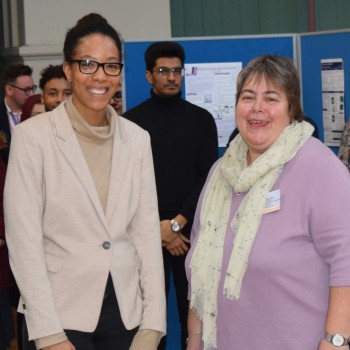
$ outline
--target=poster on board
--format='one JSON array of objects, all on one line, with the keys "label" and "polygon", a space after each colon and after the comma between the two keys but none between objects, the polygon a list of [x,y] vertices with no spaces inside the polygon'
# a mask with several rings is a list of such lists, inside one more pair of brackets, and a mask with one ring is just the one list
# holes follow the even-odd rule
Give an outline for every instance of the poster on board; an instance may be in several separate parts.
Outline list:
[{"label": "poster on board", "polygon": [[219,147],[226,147],[227,142],[232,132],[235,128],[235,106],[236,82],[238,74],[242,68],[242,62],[228,62],[224,63],[197,63],[185,64],[185,96],[186,100],[208,110],[213,116],[215,120],[218,132],[218,137]]},{"label": "poster on board", "polygon": [[322,99],[323,118],[324,138],[324,143],[328,146],[333,146],[337,147],[340,145],[340,141],[345,122],[344,105],[344,74],[343,61],[340,57],[335,59],[321,59]]}]

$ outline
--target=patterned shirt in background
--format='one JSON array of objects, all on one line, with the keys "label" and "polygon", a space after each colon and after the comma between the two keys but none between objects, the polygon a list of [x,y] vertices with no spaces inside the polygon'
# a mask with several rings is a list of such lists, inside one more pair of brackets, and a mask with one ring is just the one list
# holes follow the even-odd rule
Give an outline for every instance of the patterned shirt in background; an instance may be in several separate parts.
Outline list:
[{"label": "patterned shirt in background", "polygon": [[350,154],[350,118],[346,123],[345,125],[342,133],[338,155],[339,158],[348,169],[350,172],[350,158],[349,160]]}]

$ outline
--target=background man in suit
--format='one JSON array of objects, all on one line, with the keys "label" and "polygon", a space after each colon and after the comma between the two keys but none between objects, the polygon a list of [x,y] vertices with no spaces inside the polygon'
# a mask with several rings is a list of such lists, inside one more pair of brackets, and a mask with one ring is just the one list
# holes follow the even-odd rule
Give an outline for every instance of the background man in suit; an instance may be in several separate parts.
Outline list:
[{"label": "background man in suit", "polygon": [[[13,127],[21,121],[22,110],[21,108],[29,96],[33,95],[36,88],[33,82],[32,75],[32,69],[28,66],[21,64],[14,65],[11,65],[6,68],[3,74],[3,84],[5,95],[4,99],[0,101],[0,142],[9,145],[11,141],[11,134]],[[11,292],[12,299],[13,304],[17,304],[19,297],[18,287],[14,286]],[[2,156],[5,164],[7,164],[9,148],[5,146],[2,151]],[[18,313],[17,326],[19,330],[20,328],[22,318]],[[19,341],[19,349],[22,349],[21,343]],[[18,336],[18,340],[20,340],[20,336]]]},{"label": "background man in suit", "polygon": [[[181,91],[184,69],[185,54],[183,49],[177,42],[156,42],[149,46],[145,52],[146,70],[146,78],[152,86],[151,93],[151,98],[125,113],[124,116],[148,131],[151,137],[151,143],[154,161],[160,219],[166,286],[168,292],[170,271],[173,275],[181,326],[181,337],[182,349],[186,349],[188,303],[187,298],[187,281],[185,273],[184,262],[188,249],[189,237],[197,201],[208,172],[218,156],[217,129],[212,115],[206,110],[190,103],[181,98]],[[165,343],[162,339],[160,349],[165,349]]]},{"label": "background man in suit", "polygon": [[32,69],[28,66],[20,64],[9,66],[5,69],[3,79],[5,94],[4,100],[0,102],[0,137],[5,143],[10,144],[11,140],[11,133],[14,126],[20,122],[22,112],[21,108],[28,97],[34,94],[36,87],[33,82],[32,73]]}]

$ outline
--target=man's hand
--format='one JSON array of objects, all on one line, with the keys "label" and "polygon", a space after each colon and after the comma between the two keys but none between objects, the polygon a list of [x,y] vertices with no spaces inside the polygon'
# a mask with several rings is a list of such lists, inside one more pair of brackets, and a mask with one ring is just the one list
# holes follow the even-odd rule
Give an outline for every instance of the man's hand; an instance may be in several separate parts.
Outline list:
[{"label": "man's hand", "polygon": [[169,243],[176,238],[177,234],[171,229],[171,225],[170,220],[163,220],[160,222],[161,238],[162,242],[163,246],[164,246]]},{"label": "man's hand", "polygon": [[[190,240],[180,232],[177,233],[172,230],[171,225],[171,220],[163,220],[160,222],[161,236],[162,244],[173,256],[177,256],[184,255],[188,252],[189,249],[186,243],[190,243]],[[179,214],[173,219],[180,224],[181,230],[187,223],[187,219],[183,215]]]},{"label": "man's hand", "polygon": [[185,255],[188,251],[189,249],[186,243],[190,243],[190,241],[187,237],[180,233],[176,234],[175,233],[176,237],[170,242],[162,245],[174,256],[176,256]]}]

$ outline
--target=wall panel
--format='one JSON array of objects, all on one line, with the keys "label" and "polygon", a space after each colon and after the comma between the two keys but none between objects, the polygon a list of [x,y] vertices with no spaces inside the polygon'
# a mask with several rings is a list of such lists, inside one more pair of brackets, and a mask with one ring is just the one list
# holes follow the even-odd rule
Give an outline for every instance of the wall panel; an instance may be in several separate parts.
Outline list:
[{"label": "wall panel", "polygon": [[308,31],[308,0],[218,0],[214,1],[206,0],[170,0],[172,24],[172,36],[175,37],[237,35],[291,33],[304,32]]}]

